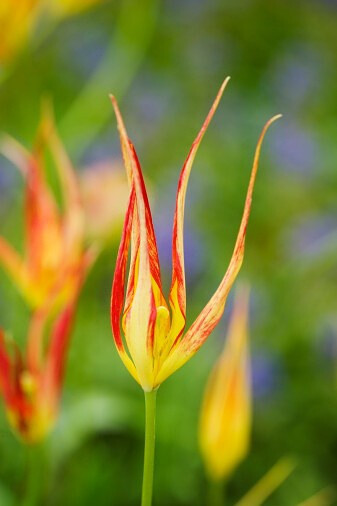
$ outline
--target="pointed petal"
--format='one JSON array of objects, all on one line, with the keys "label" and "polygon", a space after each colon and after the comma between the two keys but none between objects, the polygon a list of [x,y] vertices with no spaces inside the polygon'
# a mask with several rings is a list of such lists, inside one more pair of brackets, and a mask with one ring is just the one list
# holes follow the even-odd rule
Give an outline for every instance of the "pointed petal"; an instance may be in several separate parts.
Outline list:
[{"label": "pointed petal", "polygon": [[135,150],[133,145],[129,139],[119,110],[117,102],[113,96],[111,99],[115,112],[118,124],[124,161],[129,181],[134,183],[136,192],[137,213],[138,215],[139,225],[137,228],[137,220],[134,220],[135,233],[139,232],[140,241],[143,240],[144,244],[147,248],[151,272],[151,274],[162,293],[160,274],[160,267],[158,253],[155,236],[151,211],[144,181],[140,164]]},{"label": "pointed petal", "polygon": [[[41,393],[42,397],[47,403],[50,409],[56,410],[64,373],[65,363],[73,321],[77,303],[78,293],[75,296],[56,319],[54,323],[51,331],[49,344],[45,362],[41,378]],[[48,319],[47,317],[43,323],[46,324]],[[41,328],[42,333],[46,328]],[[31,324],[34,325],[34,317]]]},{"label": "pointed petal", "polygon": [[41,169],[37,160],[32,158],[30,165],[30,169],[27,175],[26,200],[26,244],[27,260],[29,267],[36,276],[43,275],[43,272],[53,270],[58,266],[61,252],[60,231],[60,219],[59,212],[54,199],[44,179]]},{"label": "pointed petal", "polygon": [[34,274],[39,275],[40,271],[51,266],[58,258],[60,247],[59,241],[60,231],[60,224],[59,213],[54,199],[45,181],[43,171],[41,156],[41,144],[36,150],[35,155],[31,155],[22,145],[7,135],[2,138],[0,145],[0,151],[5,156],[15,165],[19,168],[26,180],[26,210],[25,214],[26,222],[26,244],[27,268]]},{"label": "pointed petal", "polygon": [[135,208],[132,218],[132,239],[137,241],[133,246],[131,262],[133,269],[129,282],[127,298],[130,303],[130,308],[124,316],[124,328],[129,351],[136,368],[140,382],[145,389],[152,388],[153,378],[153,362],[154,332],[157,306],[166,306],[161,287],[159,260],[152,219],[151,212],[141,169],[135,150],[128,137],[116,100],[111,96],[112,103],[115,110],[121,141],[123,156],[130,185],[135,188]]},{"label": "pointed petal", "polygon": [[120,357],[132,376],[139,382],[135,367],[132,361],[128,355],[125,349],[121,333],[120,323],[124,302],[126,268],[132,225],[135,203],[135,191],[133,186],[130,194],[128,207],[125,218],[121,241],[118,252],[112,286],[111,301],[111,323],[113,335],[116,347]]},{"label": "pointed petal", "polygon": [[60,181],[63,199],[64,210],[63,217],[63,232],[64,236],[63,245],[63,254],[71,258],[79,254],[82,247],[84,232],[84,215],[82,210],[80,188],[75,171],[57,131],[54,120],[52,108],[50,102],[44,102],[42,112],[42,118],[40,128],[41,143],[50,149]]},{"label": "pointed petal", "polygon": [[80,190],[76,175],[76,172],[69,158],[56,128],[51,102],[45,101],[42,106],[42,116],[40,128],[40,134],[43,145],[49,148],[52,154],[61,182],[61,188],[64,200],[65,207],[69,212],[76,207],[80,207]]},{"label": "pointed petal", "polygon": [[243,259],[246,232],[251,206],[253,190],[257,172],[262,141],[269,126],[282,115],[278,115],[271,118],[264,127],[258,141],[255,153],[252,170],[247,192],[243,214],[233,253],[227,270],[218,288],[210,300],[194,322],[186,334],[182,339],[172,350],[170,355],[164,364],[156,380],[159,384],[192,357],[204,342],[217,324],[223,313],[227,297],[230,290],[241,267]]},{"label": "pointed petal", "polygon": [[185,199],[188,182],[193,163],[198,149],[205,133],[215,113],[227,84],[230,78],[228,76],[224,81],[200,130],[196,138],[193,143],[180,175],[177,192],[172,239],[172,279],[169,299],[172,312],[172,319],[171,332],[168,340],[168,346],[172,345],[173,340],[178,340],[182,334],[185,326],[186,314],[186,295],[185,278],[184,255],[184,241],[183,237],[184,217]]},{"label": "pointed petal", "polygon": [[31,281],[30,290],[34,295],[34,301],[26,294],[26,298],[31,301],[33,306],[39,305],[44,295],[46,287],[50,281],[50,274],[59,263],[61,250],[60,233],[61,223],[58,209],[54,198],[45,180],[43,165],[43,144],[39,141],[32,156],[31,154],[15,140],[8,136],[3,136],[0,145],[0,151],[19,168],[26,180],[25,224],[26,240],[25,265]]},{"label": "pointed petal", "polygon": [[0,329],[0,387],[6,403],[8,402],[11,396],[11,363],[6,349],[5,342],[4,333],[2,329]]}]

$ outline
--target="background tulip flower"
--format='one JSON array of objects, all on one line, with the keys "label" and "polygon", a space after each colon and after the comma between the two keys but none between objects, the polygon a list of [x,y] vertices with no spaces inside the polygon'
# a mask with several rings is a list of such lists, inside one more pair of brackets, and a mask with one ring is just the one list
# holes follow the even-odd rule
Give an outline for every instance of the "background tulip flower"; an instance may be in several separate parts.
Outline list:
[{"label": "background tulip flower", "polygon": [[[9,422],[16,433],[24,443],[33,444],[40,442],[49,432],[53,426],[57,415],[66,356],[76,304],[77,295],[62,310],[53,321],[51,328],[49,330],[49,311],[45,308],[33,314],[28,331],[26,352],[22,354],[14,341],[5,338],[4,332],[0,330],[0,387],[3,397]],[[81,281],[79,276],[78,281],[78,288]]]},{"label": "background tulip flower", "polygon": [[[78,272],[90,265],[95,256],[94,247],[84,251],[84,219],[78,182],[74,171],[56,131],[50,112],[45,109],[33,151],[31,154],[16,141],[9,137],[5,137],[0,146],[1,152],[19,168],[25,179],[26,190],[25,201],[25,252],[22,258],[3,237],[0,237],[0,262],[30,306],[35,309],[40,307],[54,299],[54,306],[65,303],[72,298],[77,282]],[[61,211],[47,181],[44,155],[48,147],[59,177],[63,200],[63,207]]]},{"label": "background tulip flower", "polygon": [[248,294],[248,289],[242,287],[236,295],[227,337],[223,351],[210,376],[205,393],[201,413],[199,433],[199,440],[201,452],[208,477],[211,481],[220,482],[228,478],[239,463],[244,459],[248,452],[251,428],[251,388],[250,365],[248,343],[248,315],[249,311]]},{"label": "background tulip flower", "polygon": [[[151,504],[152,495],[153,454],[154,442],[154,419],[156,390],[163,381],[192,357],[205,341],[219,321],[223,313],[228,294],[242,264],[244,252],[245,238],[262,141],[267,129],[279,116],[275,116],[268,121],[262,131],[257,145],[242,218],[232,257],[226,272],[217,290],[186,333],[184,334],[186,315],[186,297],[183,234],[183,226],[185,199],[188,181],[193,162],[200,143],[218,105],[229,78],[223,83],[200,131],[193,143],[180,175],[177,192],[172,241],[172,279],[168,305],[163,295],[158,254],[150,207],[140,165],[133,145],[129,139],[115,98],[111,97],[117,119],[123,156],[130,186],[130,194],[121,241],[118,253],[112,287],[111,306],[111,318],[112,330],[118,353],[128,370],[145,391],[146,407],[146,424],[145,459],[143,485],[143,506]],[[129,275],[126,284],[126,271],[129,247],[131,247]],[[125,338],[125,344],[121,332],[121,325]]]},{"label": "background tulip flower", "polygon": [[125,206],[128,200],[129,192],[128,186],[124,170],[121,165],[112,160],[106,160],[87,167],[79,173],[79,178],[81,197],[85,221],[85,232],[90,242],[94,242],[105,243],[112,239],[122,227],[124,218]]}]

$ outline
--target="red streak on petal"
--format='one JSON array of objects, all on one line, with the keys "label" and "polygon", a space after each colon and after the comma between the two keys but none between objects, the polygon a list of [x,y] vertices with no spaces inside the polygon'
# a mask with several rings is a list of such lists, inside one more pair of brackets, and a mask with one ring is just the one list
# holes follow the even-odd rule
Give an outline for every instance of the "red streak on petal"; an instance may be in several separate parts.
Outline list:
[{"label": "red streak on petal", "polygon": [[111,304],[111,322],[113,335],[116,345],[119,350],[124,350],[124,346],[120,330],[120,320],[123,308],[124,298],[126,267],[132,227],[132,223],[134,212],[136,196],[134,187],[132,187],[123,228],[122,236],[118,252],[114,276],[112,285]]}]

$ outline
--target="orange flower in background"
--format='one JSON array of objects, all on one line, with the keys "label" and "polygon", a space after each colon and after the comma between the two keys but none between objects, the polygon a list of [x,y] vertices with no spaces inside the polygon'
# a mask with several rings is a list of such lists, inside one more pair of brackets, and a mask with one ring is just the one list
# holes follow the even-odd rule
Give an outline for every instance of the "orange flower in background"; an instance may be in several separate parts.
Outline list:
[{"label": "orange flower in background", "polygon": [[[7,415],[10,423],[15,432],[24,442],[32,444],[39,442],[48,434],[54,424],[57,414],[66,356],[76,304],[77,294],[54,320],[50,330],[49,327],[48,310],[40,310],[33,314],[28,332],[26,353],[22,354],[14,342],[10,340],[6,341],[3,331],[0,331],[0,387],[4,400]],[[78,278],[77,289],[78,293],[82,278]]]},{"label": "orange flower in background", "polygon": [[0,31],[1,35],[0,44],[0,63],[5,63],[14,57],[16,54],[22,47],[26,41],[35,22],[38,13],[41,0],[1,0],[0,5]]},{"label": "orange flower in background", "polygon": [[[25,201],[25,249],[24,256],[19,255],[4,238],[0,236],[0,262],[30,306],[35,309],[47,304],[52,308],[64,303],[72,298],[76,289],[78,277],[89,267],[95,256],[94,247],[84,251],[84,231],[85,225],[78,182],[74,171],[55,129],[51,114],[45,110],[32,154],[11,138],[5,137],[0,146],[0,151],[19,168],[25,179],[26,190]],[[63,207],[60,209],[47,181],[46,172],[46,165],[44,157],[47,148],[50,153],[59,178],[62,193]]]},{"label": "orange flower in background", "polygon": [[129,191],[128,185],[123,167],[118,163],[112,160],[107,160],[93,165],[80,172],[79,178],[81,197],[86,225],[85,229],[86,235],[90,241],[97,241],[104,243],[113,238],[117,232],[119,233],[124,221],[125,207],[128,201]]},{"label": "orange flower in background", "polygon": [[[224,276],[217,290],[186,333],[184,334],[186,315],[186,297],[183,234],[183,224],[186,189],[194,158],[204,134],[215,112],[229,78],[222,85],[206,119],[192,146],[181,172],[178,186],[173,230],[172,249],[173,268],[172,279],[168,305],[163,295],[158,254],[151,213],[141,168],[134,148],[128,136],[116,100],[112,97],[120,134],[122,151],[130,186],[130,194],[123,232],[118,254],[112,288],[111,307],[111,320],[113,335],[118,352],[127,369],[146,392],[156,389],[163,381],[192,357],[206,340],[221,318],[229,291],[240,269],[243,260],[246,231],[262,141],[267,129],[279,116],[272,117],[263,129],[257,145],[241,223],[230,263]],[[126,271],[129,247],[131,247],[130,265],[128,279],[126,284]]]},{"label": "orange flower in background", "polygon": [[208,477],[215,482],[227,478],[248,453],[251,428],[251,389],[250,364],[248,346],[248,290],[240,289],[236,295],[227,337],[223,351],[210,376],[205,393],[201,413],[199,436],[200,447]]}]

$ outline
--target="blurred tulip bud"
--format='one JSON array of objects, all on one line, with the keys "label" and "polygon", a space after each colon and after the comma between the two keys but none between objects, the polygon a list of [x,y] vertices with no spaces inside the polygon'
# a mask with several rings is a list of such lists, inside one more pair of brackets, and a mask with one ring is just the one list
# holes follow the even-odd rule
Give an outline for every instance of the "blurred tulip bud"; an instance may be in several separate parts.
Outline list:
[{"label": "blurred tulip bud", "polygon": [[248,452],[251,427],[251,390],[250,367],[248,344],[248,316],[249,306],[248,289],[241,287],[236,295],[227,337],[224,349],[210,376],[205,393],[201,413],[199,436],[200,449],[208,476],[213,481],[220,481],[226,479],[240,462],[244,459]]}]

